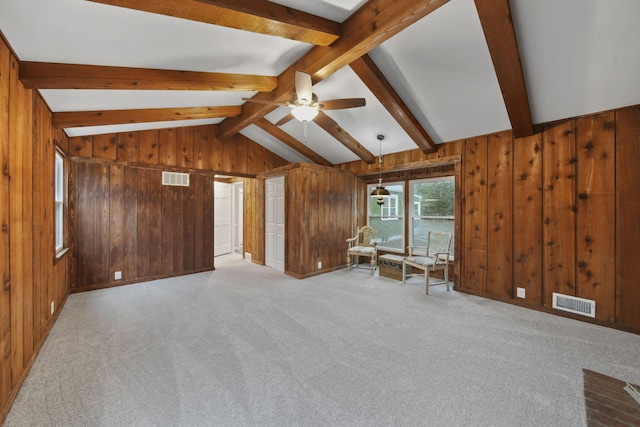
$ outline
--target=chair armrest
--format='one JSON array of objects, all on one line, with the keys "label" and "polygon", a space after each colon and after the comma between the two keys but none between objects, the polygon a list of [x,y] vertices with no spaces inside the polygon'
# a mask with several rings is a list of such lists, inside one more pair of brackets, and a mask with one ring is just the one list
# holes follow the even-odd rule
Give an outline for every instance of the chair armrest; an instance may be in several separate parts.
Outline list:
[{"label": "chair armrest", "polygon": [[[437,260],[442,260],[446,262],[447,265],[449,262],[449,260],[450,252],[437,252],[435,253],[434,254],[434,259]],[[445,255],[445,257],[440,257],[440,255]]]}]

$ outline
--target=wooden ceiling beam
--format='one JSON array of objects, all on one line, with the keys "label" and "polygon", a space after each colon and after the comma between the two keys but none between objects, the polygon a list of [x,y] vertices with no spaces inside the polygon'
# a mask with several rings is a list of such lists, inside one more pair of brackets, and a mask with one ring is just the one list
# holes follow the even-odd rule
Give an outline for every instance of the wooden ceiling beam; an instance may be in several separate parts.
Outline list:
[{"label": "wooden ceiling beam", "polygon": [[435,144],[424,128],[420,124],[413,114],[388,81],[382,72],[373,61],[367,53],[349,64],[353,70],[377,98],[392,116],[400,125],[422,151],[426,153],[433,153],[436,148]]},{"label": "wooden ceiling beam", "polygon": [[348,133],[343,129],[330,117],[322,111],[321,110],[313,121],[328,133],[340,142],[347,148],[368,164],[373,164],[377,158]]},{"label": "wooden ceiling beam", "polygon": [[[449,1],[447,0],[418,1],[414,0],[371,0],[343,23],[343,36],[330,46],[316,46],[278,76],[278,87],[269,94],[256,94],[254,98],[279,102],[289,101],[294,93],[295,71],[302,71],[311,75],[314,83],[323,80],[338,70],[354,61]],[[247,126],[275,109],[275,107],[253,103],[244,103],[242,116],[224,120],[220,125],[221,137],[228,137],[237,133]]]},{"label": "wooden ceiling beam", "polygon": [[501,90],[515,137],[529,136],[533,134],[533,125],[523,72],[508,0],[475,0],[476,6]]},{"label": "wooden ceiling beam", "polygon": [[273,124],[265,118],[261,118],[255,122],[255,125],[291,148],[317,164],[327,166],[334,166],[333,164],[288,134],[278,127]]},{"label": "wooden ceiling beam", "polygon": [[19,71],[20,80],[27,89],[111,89],[154,90],[201,90],[224,91],[249,91],[268,92],[274,90],[277,84],[277,78],[273,76],[265,76],[234,74],[182,71],[135,68],[70,64],[33,62],[20,62]]},{"label": "wooden ceiling beam", "polygon": [[238,116],[241,112],[241,106],[220,106],[218,107],[161,108],[151,109],[117,110],[58,112],[52,113],[52,122],[55,128],[65,128],[121,124],[157,122],[183,120],[220,118]]},{"label": "wooden ceiling beam", "polygon": [[264,0],[156,0],[152,1],[144,0],[89,0],[99,3],[196,21],[290,39],[321,46],[329,46],[341,36],[341,24],[330,20]]}]

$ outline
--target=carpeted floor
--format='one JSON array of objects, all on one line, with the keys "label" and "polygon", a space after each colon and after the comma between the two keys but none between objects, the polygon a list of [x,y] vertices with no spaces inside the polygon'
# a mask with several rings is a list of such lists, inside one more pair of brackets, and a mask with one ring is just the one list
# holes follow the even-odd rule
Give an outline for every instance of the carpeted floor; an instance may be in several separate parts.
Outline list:
[{"label": "carpeted floor", "polygon": [[217,271],[71,295],[5,421],[5,426],[510,426],[586,426],[582,368],[640,384],[640,336],[455,292],[438,285],[426,297],[418,279],[405,284],[362,271],[338,271],[299,281],[233,255],[216,259]]}]

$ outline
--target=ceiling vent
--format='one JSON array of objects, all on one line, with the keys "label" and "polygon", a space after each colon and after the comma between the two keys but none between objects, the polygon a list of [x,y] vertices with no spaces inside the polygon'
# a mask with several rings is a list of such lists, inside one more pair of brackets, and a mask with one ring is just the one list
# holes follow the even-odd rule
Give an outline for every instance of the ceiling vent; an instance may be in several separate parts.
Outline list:
[{"label": "ceiling vent", "polygon": [[595,318],[595,313],[596,305],[595,301],[586,299],[557,293],[553,293],[552,307],[556,309]]},{"label": "ceiling vent", "polygon": [[170,172],[162,171],[162,185],[171,186],[178,186],[189,187],[189,173],[182,173]]}]

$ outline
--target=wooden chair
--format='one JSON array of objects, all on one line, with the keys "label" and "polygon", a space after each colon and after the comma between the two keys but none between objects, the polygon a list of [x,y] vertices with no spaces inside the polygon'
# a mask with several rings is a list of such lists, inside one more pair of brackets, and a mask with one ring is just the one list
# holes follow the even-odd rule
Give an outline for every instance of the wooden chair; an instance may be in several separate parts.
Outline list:
[{"label": "wooden chair", "polygon": [[[429,286],[445,284],[449,292],[448,272],[450,251],[452,240],[452,234],[447,232],[441,232],[429,231],[427,234],[426,246],[408,246],[409,255],[403,259],[403,276],[402,280],[404,284],[407,278],[406,267],[411,265],[412,271],[418,270],[422,270],[424,274],[425,293],[429,295]],[[444,270],[444,280],[434,282],[430,282],[430,272]],[[413,273],[413,275],[419,276],[421,275]]]},{"label": "wooden chair", "polygon": [[361,256],[370,258],[371,272],[372,276],[377,266],[377,248],[376,250],[378,232],[376,228],[369,226],[363,226],[358,229],[355,236],[346,240],[348,244],[347,255],[347,271],[351,270],[352,261],[351,256],[356,257],[355,267],[358,268],[360,255]]}]

